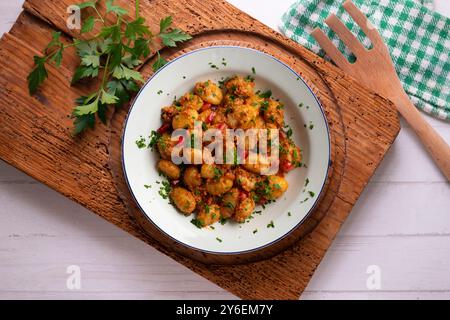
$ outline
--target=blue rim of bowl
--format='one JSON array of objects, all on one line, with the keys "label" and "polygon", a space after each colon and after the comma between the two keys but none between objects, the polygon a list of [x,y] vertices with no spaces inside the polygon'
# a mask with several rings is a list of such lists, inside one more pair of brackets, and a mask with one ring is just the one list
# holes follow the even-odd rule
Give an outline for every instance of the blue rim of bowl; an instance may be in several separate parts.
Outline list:
[{"label": "blue rim of bowl", "polygon": [[[134,99],[126,117],[122,135],[122,156],[122,168],[128,188],[135,202],[148,221],[158,229],[163,234],[169,238],[185,247],[198,252],[218,256],[234,256],[252,253],[265,249],[281,241],[287,237],[300,227],[309,217],[314,212],[320,201],[327,181],[331,164],[331,140],[329,126],[325,113],[321,104],[317,97],[301,75],[300,75],[287,64],[271,55],[255,49],[240,46],[226,45],[220,46],[213,46],[197,49],[182,55],[170,61],[151,76],[142,87]],[[178,60],[188,56],[202,51],[221,48],[230,48],[248,50],[263,55],[272,59],[279,63],[299,78],[308,89],[314,98],[318,105],[323,117],[327,131],[328,145],[328,162],[326,174],[319,193],[313,205],[305,216],[292,228],[282,236],[262,246],[248,250],[231,252],[218,252],[197,248],[183,242],[175,238],[159,227],[149,216],[141,206],[134,193],[129,182],[125,166],[124,147],[124,140],[129,117],[138,98],[147,85],[151,82],[153,78],[171,64]]]}]

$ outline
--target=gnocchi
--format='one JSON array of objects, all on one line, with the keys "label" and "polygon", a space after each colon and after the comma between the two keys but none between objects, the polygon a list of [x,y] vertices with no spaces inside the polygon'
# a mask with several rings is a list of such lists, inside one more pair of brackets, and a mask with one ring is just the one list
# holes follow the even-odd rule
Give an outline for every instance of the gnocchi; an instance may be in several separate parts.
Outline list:
[{"label": "gnocchi", "polygon": [[[284,105],[266,94],[255,93],[255,81],[250,77],[235,76],[226,80],[220,86],[210,80],[196,83],[193,91],[185,94],[177,101],[161,109],[161,117],[164,124],[158,132],[156,144],[156,149],[161,158],[157,165],[158,170],[169,179],[170,192],[168,194],[173,205],[182,213],[188,216],[195,213],[194,225],[202,228],[227,219],[240,223],[246,222],[252,215],[257,205],[263,205],[281,198],[290,187],[283,175],[300,166],[302,158],[301,150],[284,130]],[[253,164],[248,161],[249,153],[245,155],[245,164],[238,163],[238,157],[242,159],[242,154],[238,156],[237,148],[238,137],[231,141],[234,158],[232,163],[223,164],[219,163],[210,164],[204,159],[199,163],[193,161],[205,155],[199,146],[191,147],[191,152],[180,151],[182,158],[191,162],[186,165],[177,165],[170,160],[175,147],[179,146],[188,136],[181,137],[178,141],[172,141],[170,133],[177,129],[188,129],[187,135],[193,133],[195,120],[201,122],[203,131],[210,129],[219,129],[224,136],[227,129],[279,129],[279,170],[270,176],[264,174],[271,166],[267,153],[258,155],[257,162]],[[261,136],[254,139],[245,136],[244,144],[250,149],[257,149]],[[224,153],[224,159],[230,155]]]},{"label": "gnocchi", "polygon": [[183,188],[179,187],[175,187],[170,193],[170,197],[171,199],[179,210],[183,213],[187,215],[189,215],[195,210],[196,206],[196,201],[194,195],[189,191]]}]

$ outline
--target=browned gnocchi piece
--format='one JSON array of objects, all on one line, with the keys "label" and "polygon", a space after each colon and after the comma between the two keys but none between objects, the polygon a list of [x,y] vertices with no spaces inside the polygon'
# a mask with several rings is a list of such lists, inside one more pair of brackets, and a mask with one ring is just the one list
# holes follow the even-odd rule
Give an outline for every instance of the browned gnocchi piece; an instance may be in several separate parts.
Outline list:
[{"label": "browned gnocchi piece", "polygon": [[216,176],[221,175],[221,171],[219,168],[212,164],[203,164],[201,168],[201,177],[209,179],[215,178]]},{"label": "browned gnocchi piece", "polygon": [[186,108],[190,108],[195,110],[198,111],[201,109],[204,103],[202,99],[198,96],[192,93],[187,93],[180,99],[180,103],[182,107]]},{"label": "browned gnocchi piece", "polygon": [[173,119],[173,117],[180,111],[174,106],[169,106],[162,108],[161,115],[163,122],[167,123],[171,123]]},{"label": "browned gnocchi piece", "polygon": [[280,141],[279,155],[281,164],[285,164],[285,168],[282,167],[283,171],[287,172],[291,170],[296,167],[300,166],[302,160],[302,156],[301,149],[291,140],[287,138],[281,138]]},{"label": "browned gnocchi piece", "polygon": [[180,173],[181,171],[179,167],[172,162],[168,160],[160,160],[158,164],[158,170],[169,178],[174,180],[178,180],[180,177]]},{"label": "browned gnocchi piece", "polygon": [[195,166],[189,166],[185,171],[183,176],[183,180],[186,185],[190,190],[194,190],[202,185],[202,178],[198,170]]},{"label": "browned gnocchi piece", "polygon": [[171,141],[171,137],[170,135],[166,133],[160,136],[157,142],[157,147],[158,151],[160,154],[162,159],[168,160],[171,159],[172,152],[174,147],[176,144],[176,142]]},{"label": "browned gnocchi piece", "polygon": [[220,208],[219,206],[215,204],[209,205],[205,204],[201,204],[199,210],[197,217],[197,219],[201,226],[204,227],[211,225],[217,222],[221,219]]},{"label": "browned gnocchi piece", "polygon": [[223,94],[220,88],[210,80],[208,80],[204,82],[199,82],[195,84],[194,92],[203,100],[214,105],[218,105],[222,102],[223,96]]},{"label": "browned gnocchi piece", "polygon": [[236,96],[245,98],[250,96],[253,95],[255,84],[253,81],[250,81],[241,77],[236,76],[228,80],[225,84],[225,86],[228,92],[229,93]]},{"label": "browned gnocchi piece", "polygon": [[222,218],[227,219],[233,216],[235,212],[235,210],[239,202],[239,191],[237,188],[233,188],[222,197],[222,199],[221,214]]},{"label": "browned gnocchi piece", "polygon": [[267,195],[267,199],[270,200],[274,200],[279,198],[285,193],[288,188],[288,183],[283,177],[277,176],[269,176],[267,177],[268,183],[268,189],[269,191]]},{"label": "browned gnocchi piece", "polygon": [[225,95],[225,96],[223,100],[223,106],[227,109],[232,110],[236,109],[245,104],[245,100],[243,98],[230,94]]},{"label": "browned gnocchi piece", "polygon": [[261,105],[265,100],[265,99],[260,97],[260,96],[256,94],[252,94],[249,98],[246,99],[245,104],[249,105],[258,109],[258,111],[261,107]]},{"label": "browned gnocchi piece", "polygon": [[271,165],[267,157],[266,157],[262,155],[258,155],[256,159],[256,163],[252,163],[246,162],[243,166],[245,169],[253,173],[258,174],[263,174],[267,172],[271,167]]},{"label": "browned gnocchi piece", "polygon": [[272,99],[268,99],[270,100],[263,105],[264,117],[264,118],[269,128],[281,128],[284,124],[284,106],[280,103]]},{"label": "browned gnocchi piece", "polygon": [[257,182],[258,182],[258,179],[256,175],[245,170],[241,168],[237,168],[235,174],[236,172],[236,180],[238,185],[243,189],[248,192],[252,191],[255,187]]},{"label": "browned gnocchi piece", "polygon": [[218,196],[223,194],[229,191],[233,186],[234,181],[226,176],[223,176],[219,178],[208,179],[206,182],[206,190],[209,194]]},{"label": "browned gnocchi piece", "polygon": [[198,119],[198,114],[196,110],[187,108],[189,109],[184,109],[174,116],[172,122],[172,126],[174,130],[179,129],[193,129],[195,121]]},{"label": "browned gnocchi piece", "polygon": [[179,187],[175,187],[170,193],[170,197],[173,202],[178,209],[186,215],[190,215],[195,209],[196,207],[196,203],[194,195],[189,191],[183,188]]},{"label": "browned gnocchi piece", "polygon": [[203,151],[200,149],[191,148],[190,151],[185,152],[185,154],[183,151],[183,157],[184,163],[191,164],[200,164],[197,162],[200,162],[201,164]]},{"label": "browned gnocchi piece", "polygon": [[254,200],[250,197],[246,197],[248,198],[242,200],[238,205],[236,208],[236,211],[232,219],[239,223],[244,223],[252,214],[255,208],[255,204]]},{"label": "browned gnocchi piece", "polygon": [[244,105],[237,109],[233,112],[234,116],[239,120],[239,124],[240,128],[245,129],[243,130],[248,129],[255,128],[256,122],[257,117],[259,117],[259,112],[258,108],[248,105]]}]

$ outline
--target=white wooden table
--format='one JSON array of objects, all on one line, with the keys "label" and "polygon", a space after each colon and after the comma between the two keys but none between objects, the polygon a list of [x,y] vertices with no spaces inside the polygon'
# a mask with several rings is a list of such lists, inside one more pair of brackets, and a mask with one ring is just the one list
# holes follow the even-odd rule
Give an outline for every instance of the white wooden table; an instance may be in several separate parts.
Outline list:
[{"label": "white wooden table", "polygon": [[[8,165],[0,161],[0,298],[20,298],[151,299],[155,298],[181,299],[231,299],[235,297],[180,265],[143,243]],[[450,298],[450,186],[434,165],[408,126],[402,123],[402,130],[397,140],[348,219],[314,276],[302,298],[307,299],[328,299],[369,298],[404,299]],[[271,0],[231,0],[230,2],[273,28],[277,27],[281,15],[294,0],[278,0],[275,7]],[[0,4],[0,33],[7,32],[19,14],[23,0],[2,0]],[[66,286],[67,268],[71,265],[78,265],[81,271],[81,290],[72,290]],[[381,288],[375,289],[367,286],[368,266],[379,266]],[[450,142],[450,125],[427,117],[431,124]],[[450,17],[450,3],[446,0],[436,0],[437,10]]]}]

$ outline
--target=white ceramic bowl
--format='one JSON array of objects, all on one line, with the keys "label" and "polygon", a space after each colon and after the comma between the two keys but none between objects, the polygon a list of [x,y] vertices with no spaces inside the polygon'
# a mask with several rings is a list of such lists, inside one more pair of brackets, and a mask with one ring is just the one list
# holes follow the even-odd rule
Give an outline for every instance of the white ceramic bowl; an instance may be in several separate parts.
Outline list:
[{"label": "white ceramic bowl", "polygon": [[[274,57],[253,49],[231,46],[220,46],[201,49],[186,54],[172,61],[150,78],[137,96],[126,121],[123,137],[123,169],[131,192],[142,211],[157,228],[176,241],[192,249],[215,254],[235,254],[246,253],[264,248],[277,242],[297,228],[314,208],[323,190],[327,177],[330,159],[330,142],[328,126],[324,113],[317,99],[305,82],[289,67]],[[285,195],[275,203],[267,205],[260,214],[254,214],[250,222],[242,224],[230,223],[223,225],[216,223],[213,228],[199,229],[190,223],[193,217],[185,217],[159,195],[160,185],[155,182],[164,180],[159,176],[156,166],[159,156],[148,149],[139,149],[135,143],[141,136],[147,138],[151,131],[161,127],[160,112],[161,108],[171,104],[175,97],[180,97],[186,92],[193,89],[195,82],[209,80],[217,81],[236,74],[243,75],[252,75],[256,80],[256,89],[263,91],[271,89],[274,97],[279,98],[285,105],[285,121],[293,128],[293,139],[303,150],[303,162],[308,166],[294,170],[286,176],[289,183],[289,188]],[[273,222],[274,227],[267,227]]]}]

